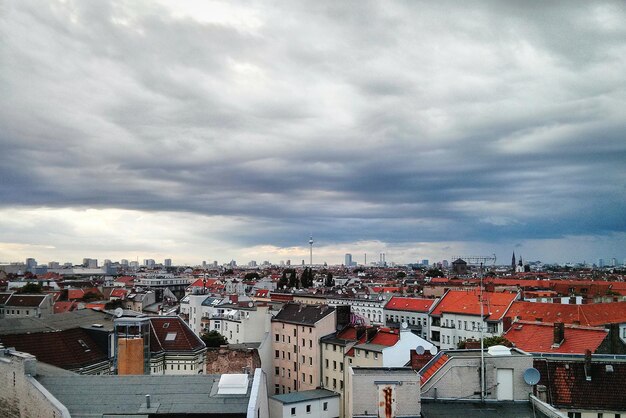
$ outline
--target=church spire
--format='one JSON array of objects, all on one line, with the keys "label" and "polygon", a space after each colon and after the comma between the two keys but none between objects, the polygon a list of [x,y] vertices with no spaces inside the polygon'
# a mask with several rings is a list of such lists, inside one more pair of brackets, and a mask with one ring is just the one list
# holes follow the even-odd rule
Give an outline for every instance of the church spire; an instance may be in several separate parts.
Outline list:
[{"label": "church spire", "polygon": [[514,272],[515,272],[516,266],[516,259],[514,251],[513,250],[512,261],[511,266]]}]

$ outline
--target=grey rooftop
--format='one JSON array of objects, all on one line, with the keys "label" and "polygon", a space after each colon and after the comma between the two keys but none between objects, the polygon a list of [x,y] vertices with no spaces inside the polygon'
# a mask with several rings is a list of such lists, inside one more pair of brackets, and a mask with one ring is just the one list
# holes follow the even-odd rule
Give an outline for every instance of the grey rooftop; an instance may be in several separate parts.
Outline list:
[{"label": "grey rooftop", "polygon": [[340,394],[329,390],[323,389],[318,389],[314,390],[310,390],[306,391],[294,392],[284,394],[276,395],[271,396],[270,398],[280,402],[283,404],[289,404],[313,400],[315,400],[333,397],[339,397]]}]

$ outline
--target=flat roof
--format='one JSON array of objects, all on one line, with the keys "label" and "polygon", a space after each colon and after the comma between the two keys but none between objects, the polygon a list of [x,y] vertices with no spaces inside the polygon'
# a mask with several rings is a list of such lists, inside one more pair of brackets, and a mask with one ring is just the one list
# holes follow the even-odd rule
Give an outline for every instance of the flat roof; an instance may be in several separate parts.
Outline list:
[{"label": "flat roof", "polygon": [[422,400],[421,407],[422,418],[447,418],[453,416],[461,416],[467,418],[479,417],[480,418],[526,418],[535,416],[540,417],[546,417],[538,411],[534,411],[530,402],[490,402],[480,403],[482,402],[441,401],[433,402]]},{"label": "flat roof", "polygon": [[[100,376],[86,375],[76,375],[72,376],[38,376],[39,382],[68,409],[73,418],[109,415],[162,414],[200,414],[237,415],[246,414],[250,395],[251,379],[248,384],[248,391],[244,394],[235,394],[221,395],[217,393],[218,385],[221,375],[153,375],[122,376],[104,375]],[[146,408],[146,394],[151,395],[151,409]]]},{"label": "flat roof", "polygon": [[0,323],[0,335],[16,334],[64,330],[82,327],[90,327],[94,324],[101,324],[102,328],[98,327],[96,328],[112,331],[113,327],[112,315],[103,312],[90,309],[83,309],[74,311],[50,315],[39,318],[34,317],[12,318],[4,318]]},{"label": "flat roof", "polygon": [[321,399],[332,397],[338,397],[341,395],[339,393],[324,389],[316,389],[307,391],[293,392],[284,394],[274,395],[270,396],[270,399],[273,399],[284,404],[289,404],[308,401],[312,400]]}]

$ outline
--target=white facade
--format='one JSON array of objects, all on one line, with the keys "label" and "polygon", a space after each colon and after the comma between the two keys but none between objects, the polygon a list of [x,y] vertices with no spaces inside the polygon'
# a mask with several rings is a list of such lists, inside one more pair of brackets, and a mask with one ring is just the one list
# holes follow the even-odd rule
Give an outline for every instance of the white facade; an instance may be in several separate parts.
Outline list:
[{"label": "white facade", "polygon": [[425,350],[429,350],[433,345],[432,343],[414,334],[408,330],[402,330],[400,333],[400,338],[397,343],[393,346],[382,349],[383,355],[383,367],[404,367],[410,360],[410,352],[418,346],[422,346]]},{"label": "white facade", "polygon": [[[315,399],[305,399],[288,403],[280,401],[281,395],[269,397],[269,404],[270,418],[312,417],[318,418],[333,418],[339,416],[339,410],[340,398],[339,394],[336,394]],[[331,392],[329,391],[314,390],[316,391],[308,391],[301,392],[305,397],[308,392],[316,393],[317,392]]]},{"label": "white facade", "polygon": [[429,329],[430,321],[428,312],[419,312],[384,309],[385,326],[392,327],[390,326],[397,327],[405,322],[410,327],[417,326],[417,325],[421,326],[420,336],[426,339],[429,335]]},{"label": "white facade", "polygon": [[482,325],[484,338],[500,335],[504,332],[502,321],[495,322],[481,321],[480,315],[469,315],[449,313],[442,313],[438,327],[435,322],[431,323],[431,334],[438,332],[440,336],[439,343],[440,349],[452,349],[456,348],[459,342],[469,339],[480,340],[480,328]]},{"label": "white facade", "polygon": [[225,336],[230,344],[234,344],[260,342],[264,339],[266,333],[270,331],[271,325],[271,317],[268,306],[261,306],[250,308],[238,308],[227,306],[218,306],[215,311],[209,319],[209,324],[208,331],[214,330]]},{"label": "white facade", "polygon": [[351,312],[360,316],[368,320],[370,325],[384,325],[384,307],[387,301],[383,296],[373,296],[369,299],[361,299],[353,298],[349,299],[345,298],[327,298],[328,305],[334,307],[342,305],[350,305]]}]

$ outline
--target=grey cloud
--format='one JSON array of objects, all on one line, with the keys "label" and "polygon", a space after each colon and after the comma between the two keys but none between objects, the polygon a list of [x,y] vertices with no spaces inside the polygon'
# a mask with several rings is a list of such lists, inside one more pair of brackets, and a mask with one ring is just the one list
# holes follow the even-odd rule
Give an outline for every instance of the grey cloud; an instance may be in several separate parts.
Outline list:
[{"label": "grey cloud", "polygon": [[622,2],[556,4],[483,2],[469,6],[463,3],[364,2],[268,5],[262,2],[249,3],[263,23],[251,32],[232,25],[173,18],[166,7],[144,4],[78,2],[41,7],[38,3],[13,2],[3,18],[0,85],[6,93],[0,100],[0,152],[11,157],[0,162],[2,205],[115,207],[155,211],[176,211],[257,219],[256,226],[232,233],[231,239],[241,245],[270,243],[289,247],[314,229],[331,241],[380,240],[391,242],[454,240],[513,242],[531,238],[546,239],[579,234],[608,234],[624,231],[626,143],[624,139],[624,27],[612,23],[626,18]]}]

